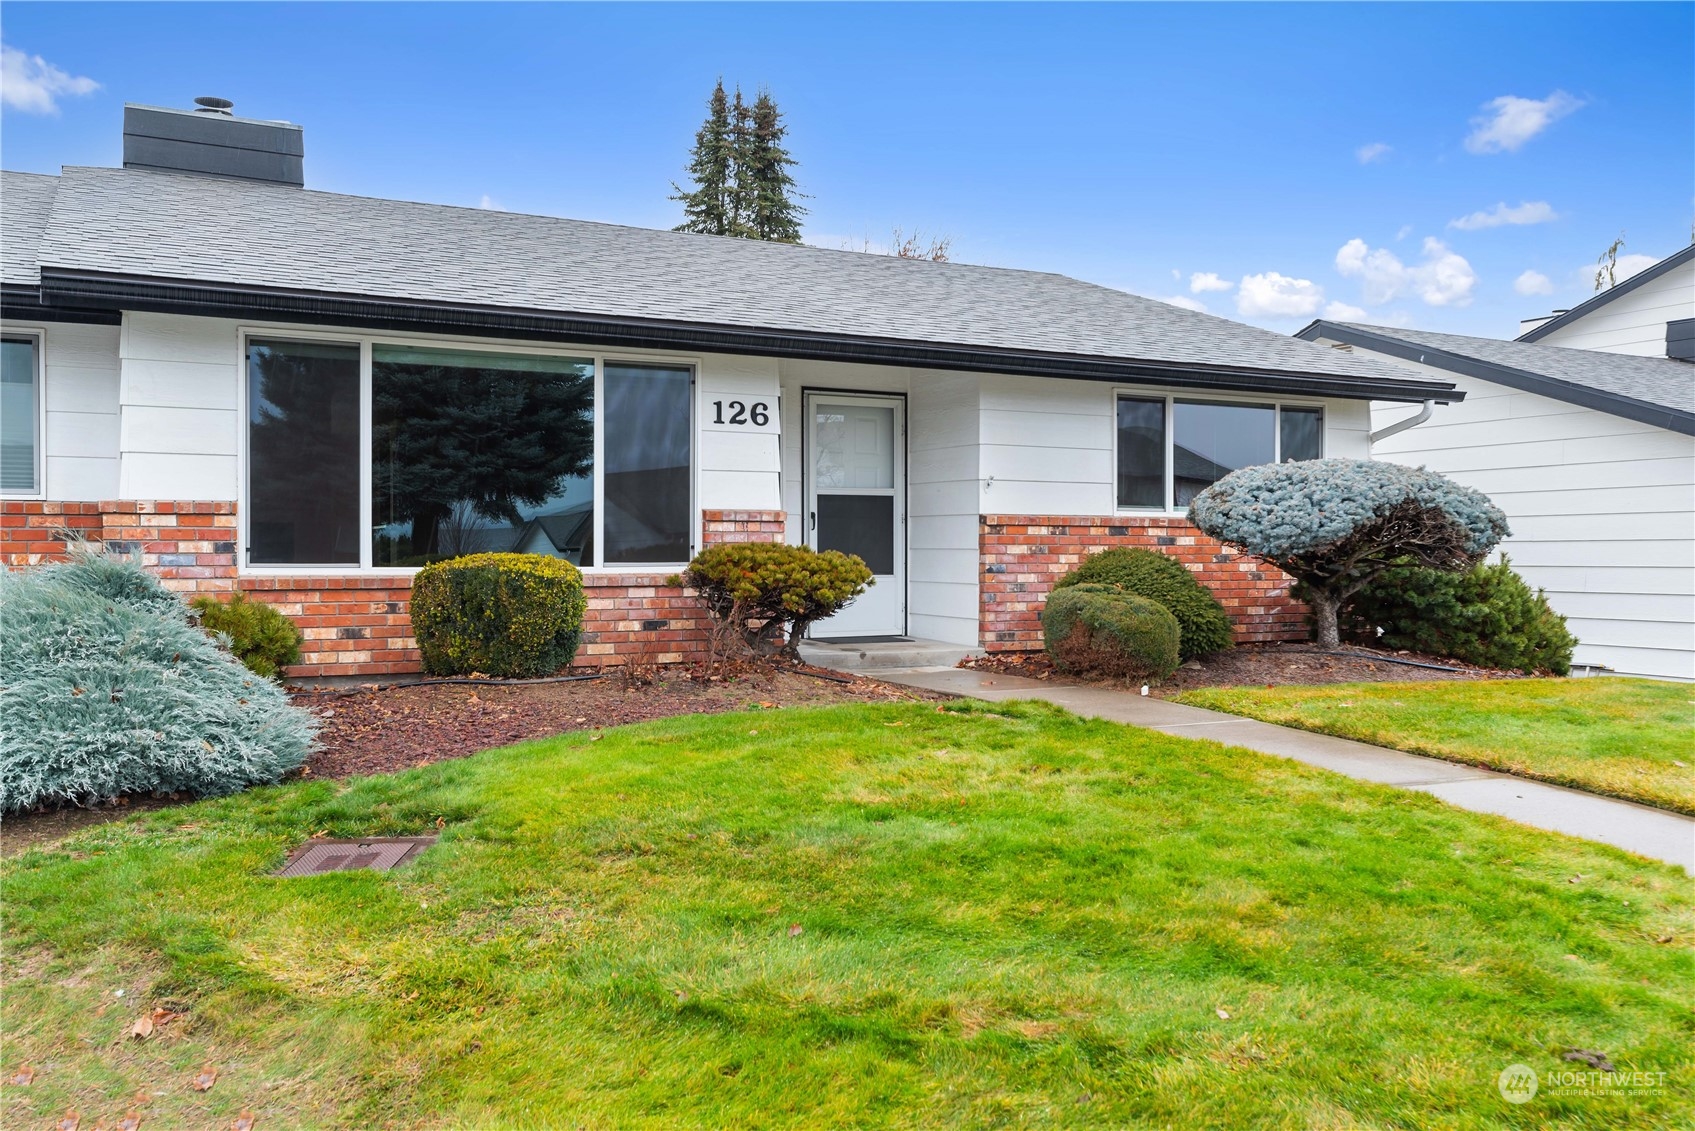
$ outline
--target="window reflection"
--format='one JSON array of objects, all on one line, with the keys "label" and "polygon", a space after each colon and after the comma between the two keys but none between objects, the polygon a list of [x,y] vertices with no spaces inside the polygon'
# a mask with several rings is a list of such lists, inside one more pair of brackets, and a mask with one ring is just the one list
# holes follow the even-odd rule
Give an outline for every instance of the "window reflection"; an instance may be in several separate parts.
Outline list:
[{"label": "window reflection", "polygon": [[587,359],[376,345],[372,357],[372,422],[373,564],[381,566],[413,566],[468,553],[506,551],[546,554],[582,565],[594,563],[593,453],[594,365]]},{"label": "window reflection", "polygon": [[1270,405],[1251,405],[1179,400],[1174,405],[1173,476],[1177,508],[1186,508],[1201,491],[1237,469],[1272,462],[1275,457],[1275,408]]},{"label": "window reflection", "polygon": [[686,368],[608,364],[605,368],[604,485],[606,511],[604,564],[681,563],[691,557],[692,515],[690,480],[692,375]]},{"label": "window reflection", "polygon": [[254,564],[277,565],[357,564],[359,560],[360,365],[358,345],[257,340],[248,343],[248,480],[248,561]]}]

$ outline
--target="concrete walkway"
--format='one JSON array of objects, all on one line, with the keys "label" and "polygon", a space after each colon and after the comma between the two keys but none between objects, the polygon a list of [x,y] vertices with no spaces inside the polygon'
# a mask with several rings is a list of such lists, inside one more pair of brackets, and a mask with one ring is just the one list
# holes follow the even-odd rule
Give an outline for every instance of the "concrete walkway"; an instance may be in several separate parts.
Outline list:
[{"label": "concrete walkway", "polygon": [[986,700],[1035,699],[1055,704],[1081,716],[1129,724],[1178,736],[1204,738],[1296,760],[1362,780],[1426,792],[1461,808],[1504,816],[1520,823],[1608,844],[1695,872],[1695,818],[1627,802],[1435,759],[1110,689],[1055,685],[1023,677],[951,668],[912,668],[872,672],[878,679],[895,684]]}]

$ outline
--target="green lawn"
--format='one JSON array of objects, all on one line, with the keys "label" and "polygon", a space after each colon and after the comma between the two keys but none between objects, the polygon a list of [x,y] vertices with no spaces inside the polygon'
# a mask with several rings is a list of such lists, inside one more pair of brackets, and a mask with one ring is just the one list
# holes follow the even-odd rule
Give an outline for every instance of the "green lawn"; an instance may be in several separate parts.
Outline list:
[{"label": "green lawn", "polygon": [[1181,702],[1584,789],[1695,815],[1695,686],[1637,679],[1584,678],[1489,681],[1346,684],[1306,687],[1200,689],[1175,697]]},{"label": "green lawn", "polygon": [[[385,777],[294,784],[111,824],[4,862],[4,1066],[41,1065],[34,1085],[5,1091],[0,1125],[38,1127],[68,1106],[111,1123],[147,1088],[147,1126],[223,1126],[243,1106],[259,1112],[259,1126],[626,1127],[1686,1127],[1695,1122],[1695,904],[1687,875],[1663,865],[1242,750],[1079,719],[1043,705],[850,707],[698,717],[546,740]],[[403,871],[284,880],[266,876],[303,836],[418,833],[442,824],[442,841]],[[1540,1095],[1520,1108],[1500,1099],[1496,1077],[1515,1061],[1547,1073],[1573,1047],[1607,1052],[1618,1069],[1665,1073],[1665,1084],[1631,1096]],[[123,1039],[134,1017],[158,1004],[186,1012],[146,1041]],[[185,1083],[208,1060],[223,1074],[204,1096]]]}]

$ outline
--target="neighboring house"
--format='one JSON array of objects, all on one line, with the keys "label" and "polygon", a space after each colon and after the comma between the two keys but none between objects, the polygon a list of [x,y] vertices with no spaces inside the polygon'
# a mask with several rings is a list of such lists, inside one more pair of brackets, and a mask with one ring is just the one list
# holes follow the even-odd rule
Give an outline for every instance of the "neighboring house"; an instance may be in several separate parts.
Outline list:
[{"label": "neighboring house", "polygon": [[1520,342],[1643,356],[1695,360],[1695,243],[1605,290],[1575,308],[1521,322]]},{"label": "neighboring house", "polygon": [[1451,401],[1455,382],[1052,274],[913,260],[305,190],[299,127],[220,115],[126,107],[124,168],[66,168],[60,176],[4,174],[5,519],[0,551],[14,565],[64,552],[64,531],[139,549],[177,589],[246,590],[293,615],[308,637],[299,677],[416,671],[406,605],[413,565],[455,550],[506,543],[581,561],[590,601],[582,663],[684,658],[702,644],[699,604],[668,581],[701,546],[723,540],[782,540],[859,553],[876,572],[876,586],[814,633],[822,637],[906,636],[997,650],[1039,647],[1038,610],[1053,581],[1089,551],[1111,545],[1165,547],[1219,594],[1244,641],[1304,638],[1307,623],[1282,574],[1203,538],[1182,517],[1191,494],[1234,467],[1281,459],[1369,455],[1370,402]]},{"label": "neighboring house", "polygon": [[[1575,661],[1637,675],[1695,680],[1695,363],[1666,357],[1664,323],[1657,335],[1663,353],[1656,357],[1319,320],[1301,332],[1301,337],[1402,366],[1410,377],[1451,379],[1468,394],[1464,401],[1434,408],[1427,421],[1387,434],[1410,414],[1405,406],[1377,405],[1375,457],[1429,467],[1488,493],[1509,517],[1513,534],[1500,548],[1529,582],[1544,589],[1580,641]],[[1695,305],[1695,284],[1686,273],[1682,298],[1660,308],[1687,316]],[[1584,328],[1574,319],[1555,331],[1580,336]],[[1605,314],[1607,305],[1595,299],[1591,311]],[[1613,316],[1614,332],[1626,321]]]}]

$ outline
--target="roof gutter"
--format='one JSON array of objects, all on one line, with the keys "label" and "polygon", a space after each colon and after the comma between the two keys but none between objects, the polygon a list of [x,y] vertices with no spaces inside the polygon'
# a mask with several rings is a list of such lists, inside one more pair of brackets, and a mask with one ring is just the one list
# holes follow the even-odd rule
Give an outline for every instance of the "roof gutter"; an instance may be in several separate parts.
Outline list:
[{"label": "roof gutter", "polygon": [[343,293],[294,291],[217,283],[78,272],[43,267],[39,301],[50,305],[318,323],[421,332],[532,339],[640,349],[702,350],[749,355],[868,363],[948,370],[1211,389],[1415,403],[1432,399],[1446,404],[1465,397],[1450,382],[1353,377],[1178,362],[1146,361],[721,325],[387,299]]}]

